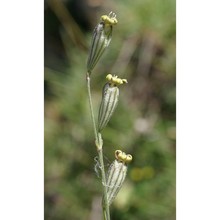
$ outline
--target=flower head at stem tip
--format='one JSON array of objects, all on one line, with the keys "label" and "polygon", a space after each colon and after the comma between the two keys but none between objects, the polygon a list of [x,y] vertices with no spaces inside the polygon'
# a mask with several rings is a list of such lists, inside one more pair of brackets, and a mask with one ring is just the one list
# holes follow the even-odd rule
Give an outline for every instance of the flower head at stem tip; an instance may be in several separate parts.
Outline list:
[{"label": "flower head at stem tip", "polygon": [[118,22],[116,18],[116,14],[112,12],[110,12],[109,15],[102,15],[101,18],[101,22],[102,22],[106,25],[116,25]]},{"label": "flower head at stem tip", "polygon": [[106,77],[106,78],[108,81],[112,86],[116,86],[121,85],[125,83],[129,83],[127,81],[127,79],[122,79],[115,75],[113,76],[110,74],[109,73]]},{"label": "flower head at stem tip", "polygon": [[120,151],[122,150],[116,150],[115,153],[115,158],[119,161],[125,163],[130,163],[132,160],[132,155],[128,154],[125,154],[127,153]]}]

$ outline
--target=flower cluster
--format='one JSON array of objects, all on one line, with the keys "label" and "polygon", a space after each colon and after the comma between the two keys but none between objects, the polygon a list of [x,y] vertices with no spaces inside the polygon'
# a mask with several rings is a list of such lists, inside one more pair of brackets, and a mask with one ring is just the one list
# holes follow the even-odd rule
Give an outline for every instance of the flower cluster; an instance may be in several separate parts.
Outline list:
[{"label": "flower cluster", "polygon": [[114,112],[117,106],[119,98],[119,86],[128,83],[127,79],[123,79],[115,75],[108,73],[106,77],[107,81],[103,87],[102,93],[102,97],[99,109],[98,118],[98,128],[96,128],[95,117],[94,118],[92,103],[90,87],[90,77],[93,70],[95,66],[103,54],[105,50],[109,45],[111,41],[112,35],[113,26],[118,23],[115,13],[111,12],[109,15],[105,15],[101,16],[99,24],[95,28],[93,34],[91,46],[87,62],[87,85],[90,104],[91,114],[93,122],[94,128],[95,138],[95,143],[97,148],[98,156],[98,164],[101,171],[102,179],[102,183],[104,188],[103,199],[103,212],[106,220],[110,220],[109,207],[118,193],[125,179],[127,172],[127,164],[132,161],[132,156],[120,150],[115,150],[115,159],[110,166],[107,175],[105,173],[102,150],[103,142],[101,132],[106,127]]}]

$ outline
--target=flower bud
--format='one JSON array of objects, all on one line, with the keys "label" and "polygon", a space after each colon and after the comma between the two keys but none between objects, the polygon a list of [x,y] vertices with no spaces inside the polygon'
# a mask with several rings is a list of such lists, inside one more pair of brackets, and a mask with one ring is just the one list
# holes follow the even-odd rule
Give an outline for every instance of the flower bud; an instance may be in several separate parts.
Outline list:
[{"label": "flower bud", "polygon": [[105,78],[109,81],[104,86],[102,94],[102,99],[99,110],[98,121],[98,130],[101,131],[107,124],[112,116],[113,112],[114,112],[116,107],[118,103],[119,91],[118,85],[120,85],[128,82],[127,81],[126,79],[121,79],[116,76],[111,76],[113,75],[109,74]]},{"label": "flower bud", "polygon": [[[131,162],[132,158],[132,156],[128,154],[128,155],[123,152],[119,150],[118,149],[115,153],[116,160],[114,160],[112,164],[110,166],[107,177],[107,198],[109,206],[111,204],[121,188],[126,176],[127,172],[127,167],[126,163],[127,163]],[[120,158],[123,154],[124,158],[125,159],[118,159],[119,156]],[[127,161],[126,159],[127,157]]]},{"label": "flower bud", "polygon": [[90,50],[89,55],[87,62],[87,70],[90,75],[91,73],[91,72],[95,66],[105,50],[108,46],[111,40],[112,34],[112,26],[117,24],[116,14],[111,12],[110,13],[108,16],[106,15],[101,16],[101,20],[99,24],[95,27],[93,34],[93,36]]},{"label": "flower bud", "polygon": [[119,88],[116,86],[111,86],[110,83],[106,83],[103,89],[101,105],[100,104],[98,119],[98,130],[100,131],[106,126],[110,119],[118,103],[119,92]]}]

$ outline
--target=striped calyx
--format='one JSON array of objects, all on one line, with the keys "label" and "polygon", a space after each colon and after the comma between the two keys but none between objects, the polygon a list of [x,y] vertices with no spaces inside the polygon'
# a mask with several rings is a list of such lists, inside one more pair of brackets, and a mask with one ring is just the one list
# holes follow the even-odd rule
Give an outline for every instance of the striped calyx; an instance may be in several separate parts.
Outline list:
[{"label": "striped calyx", "polygon": [[[126,176],[127,172],[127,163],[130,163],[132,159],[132,157],[129,153],[128,155],[123,152],[119,150],[118,150],[115,152],[115,156],[116,158],[110,166],[107,177],[107,196],[108,204],[110,205],[113,201],[116,196],[120,190],[122,186]],[[123,161],[121,157],[121,156],[123,155]],[[127,157],[127,161],[126,159]]]},{"label": "striped calyx", "polygon": [[127,81],[126,79],[121,79],[116,76],[111,76],[113,75],[109,74],[105,77],[108,81],[109,82],[105,84],[103,88],[101,104],[100,105],[98,119],[98,131],[100,132],[107,124],[112,116],[113,112],[114,112],[116,107],[118,103],[119,94],[119,90],[118,85],[120,85],[128,82]]},{"label": "striped calyx", "polygon": [[108,16],[106,15],[101,16],[101,18],[100,22],[95,28],[93,34],[89,56],[87,62],[87,70],[90,75],[91,73],[103,53],[110,43],[112,35],[112,26],[117,24],[116,14],[112,12],[110,12]]}]

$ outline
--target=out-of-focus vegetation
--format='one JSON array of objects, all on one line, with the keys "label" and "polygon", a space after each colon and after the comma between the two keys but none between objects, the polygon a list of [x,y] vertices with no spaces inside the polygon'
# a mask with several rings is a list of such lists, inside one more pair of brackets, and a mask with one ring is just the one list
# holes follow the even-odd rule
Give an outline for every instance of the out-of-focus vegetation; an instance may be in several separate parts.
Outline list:
[{"label": "out-of-focus vegetation", "polygon": [[127,78],[129,83],[121,87],[119,104],[110,122],[103,132],[104,150],[107,166],[114,158],[114,150],[120,149],[133,155],[134,160],[129,166],[127,177],[123,186],[111,208],[112,220],[175,220],[175,109],[175,4],[175,0],[129,0],[119,1],[89,0],[74,0],[70,1],[48,0],[45,4],[45,220],[100,220],[101,212],[100,204],[102,191],[100,182],[94,168],[96,153],[87,97],[85,80],[87,55],[93,29],[102,14],[108,14],[111,10],[117,13],[118,25],[114,28],[112,42],[92,74],[92,90],[96,114],[101,98],[101,90],[105,82],[105,77],[107,72],[118,75],[123,78]]}]

